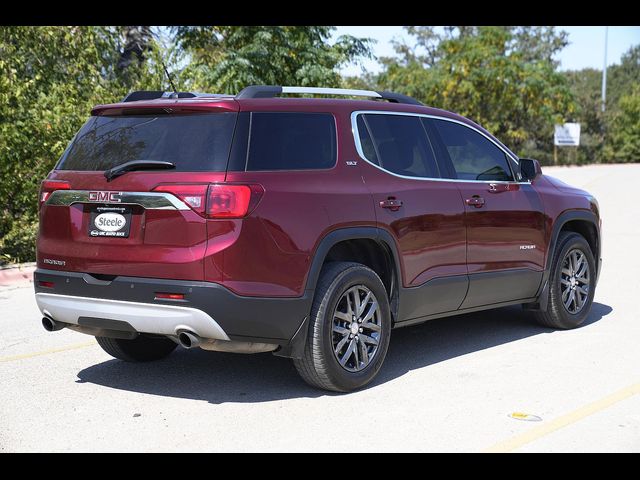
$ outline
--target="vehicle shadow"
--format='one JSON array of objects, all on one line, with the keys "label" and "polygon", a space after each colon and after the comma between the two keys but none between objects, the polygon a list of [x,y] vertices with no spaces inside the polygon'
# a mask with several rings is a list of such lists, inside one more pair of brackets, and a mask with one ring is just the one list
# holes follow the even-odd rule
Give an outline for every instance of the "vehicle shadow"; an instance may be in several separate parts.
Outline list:
[{"label": "vehicle shadow", "polygon": [[[297,374],[291,361],[268,353],[247,355],[178,349],[169,358],[156,362],[135,364],[111,360],[80,370],[78,383],[88,382],[111,388],[156,395],[207,401],[214,404],[228,403],[252,403],[303,397],[312,398],[338,394],[317,390],[306,385]],[[434,320],[421,325],[393,330],[387,359],[377,377],[368,389],[399,377],[412,370],[425,367],[463,355],[536,335],[556,332],[536,324],[532,313],[524,311],[519,307],[507,307],[493,310]],[[586,328],[613,311],[610,306],[594,302],[589,317],[582,328]]]}]

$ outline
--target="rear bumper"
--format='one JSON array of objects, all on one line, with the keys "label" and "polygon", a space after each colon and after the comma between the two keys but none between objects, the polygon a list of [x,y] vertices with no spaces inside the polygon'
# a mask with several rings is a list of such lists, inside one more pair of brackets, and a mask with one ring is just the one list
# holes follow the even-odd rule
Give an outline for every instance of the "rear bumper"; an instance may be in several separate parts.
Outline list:
[{"label": "rear bumper", "polygon": [[194,308],[152,304],[46,293],[36,293],[36,301],[41,312],[46,316],[63,323],[77,325],[83,325],[85,319],[104,319],[124,322],[136,332],[176,336],[182,331],[192,332],[201,337],[222,340],[229,340],[228,336],[215,320],[201,310]]},{"label": "rear bumper", "polygon": [[[244,341],[255,341],[285,345],[292,339],[309,313],[311,306],[310,294],[295,298],[259,297],[245,297],[236,295],[222,285],[208,282],[157,279],[119,276],[109,280],[99,279],[88,274],[42,269],[37,269],[34,274],[34,284],[38,306],[42,312],[61,322],[79,324],[79,318],[98,318],[126,322],[139,332],[169,335],[175,335],[178,330],[191,330],[205,338]],[[155,299],[155,292],[183,293],[184,300]],[[39,282],[53,282],[53,287],[42,287]]]}]

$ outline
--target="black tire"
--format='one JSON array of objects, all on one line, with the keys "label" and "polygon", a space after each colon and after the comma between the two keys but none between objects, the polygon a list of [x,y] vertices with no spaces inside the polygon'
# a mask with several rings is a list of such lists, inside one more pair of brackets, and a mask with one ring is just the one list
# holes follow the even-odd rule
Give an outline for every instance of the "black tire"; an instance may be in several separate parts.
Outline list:
[{"label": "black tire", "polygon": [[[362,264],[349,262],[330,262],[324,266],[319,279],[310,316],[308,335],[303,357],[299,359],[294,359],[294,365],[301,376],[309,385],[322,389],[340,392],[348,392],[362,387],[367,384],[376,376],[386,356],[390,339],[391,323],[388,295],[382,282],[375,272]],[[340,364],[334,352],[333,333],[334,313],[338,304],[349,289],[358,286],[363,286],[373,293],[379,307],[378,317],[380,328],[376,353],[372,355],[368,364],[358,371],[349,371]],[[358,350],[359,357],[352,357],[354,362],[365,355]]]},{"label": "black tire", "polygon": [[132,340],[103,337],[96,337],[97,342],[106,353],[118,359],[130,362],[143,362],[157,360],[164,358],[170,354],[178,345],[168,338],[145,336],[141,335]]},{"label": "black tire", "polygon": [[[589,314],[594,297],[596,272],[594,256],[588,243],[580,234],[573,232],[561,232],[559,237],[552,264],[549,280],[547,311],[536,311],[536,318],[539,323],[544,326],[557,329],[571,329],[580,326]],[[590,280],[587,297],[583,307],[576,313],[571,313],[564,305],[562,301],[561,277],[564,260],[568,253],[574,250],[579,250],[585,257],[588,265]]]}]

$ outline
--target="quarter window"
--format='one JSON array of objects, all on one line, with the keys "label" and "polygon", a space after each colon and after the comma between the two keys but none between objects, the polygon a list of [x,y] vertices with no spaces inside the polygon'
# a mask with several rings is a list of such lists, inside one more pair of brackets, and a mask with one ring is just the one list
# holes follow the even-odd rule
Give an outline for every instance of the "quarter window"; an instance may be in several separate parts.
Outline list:
[{"label": "quarter window", "polygon": [[402,115],[374,114],[367,114],[358,116],[357,124],[361,147],[365,156],[369,161],[378,165],[382,168],[396,174],[412,177],[427,178],[436,178],[440,176],[433,151],[419,117]]},{"label": "quarter window", "polygon": [[336,131],[334,118],[331,114],[315,113],[279,112],[252,112],[251,121],[249,148],[247,159],[247,170],[253,171],[266,170],[290,170],[325,169],[333,167],[336,162]]},{"label": "quarter window", "polygon": [[482,135],[469,128],[454,122],[433,119],[433,122],[448,153],[458,178],[465,180],[512,181],[513,179],[506,154],[492,142]]}]

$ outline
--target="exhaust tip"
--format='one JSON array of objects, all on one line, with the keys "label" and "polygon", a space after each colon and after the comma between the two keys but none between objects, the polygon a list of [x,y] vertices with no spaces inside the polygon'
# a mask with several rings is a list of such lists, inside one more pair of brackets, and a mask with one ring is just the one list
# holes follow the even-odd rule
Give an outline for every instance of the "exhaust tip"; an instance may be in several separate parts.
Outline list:
[{"label": "exhaust tip", "polygon": [[51,318],[46,316],[42,318],[42,324],[45,330],[49,332],[57,331],[62,329],[63,327],[64,329],[64,324],[57,322]]},{"label": "exhaust tip", "polygon": [[187,349],[192,348],[199,346],[201,342],[200,338],[196,335],[192,333],[183,331],[178,336],[178,338],[180,345]]}]

